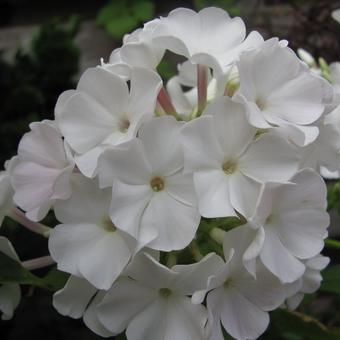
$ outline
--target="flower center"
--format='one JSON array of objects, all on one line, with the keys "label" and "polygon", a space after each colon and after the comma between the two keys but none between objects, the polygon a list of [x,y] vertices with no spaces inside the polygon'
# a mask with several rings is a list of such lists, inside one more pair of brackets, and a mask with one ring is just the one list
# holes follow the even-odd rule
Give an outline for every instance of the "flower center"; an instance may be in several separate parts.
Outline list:
[{"label": "flower center", "polygon": [[130,120],[129,122],[128,118],[124,118],[120,120],[119,125],[119,131],[123,133],[126,133],[128,130],[130,126]]},{"label": "flower center", "polygon": [[273,223],[273,215],[271,214],[266,218],[265,223],[265,225],[268,225]]},{"label": "flower center", "polygon": [[158,192],[164,189],[164,180],[162,178],[158,177],[155,177],[150,181],[150,185],[153,191]]},{"label": "flower center", "polygon": [[106,217],[103,222],[103,226],[106,231],[110,232],[114,232],[118,229],[116,227],[109,217]]},{"label": "flower center", "polygon": [[233,287],[235,284],[235,283],[232,278],[229,278],[224,282],[223,287],[226,289]]},{"label": "flower center", "polygon": [[172,291],[168,288],[161,288],[160,290],[159,288],[159,293],[163,298],[167,298],[172,295]]},{"label": "flower center", "polygon": [[222,166],[222,168],[225,173],[225,174],[230,175],[234,173],[237,169],[237,163],[231,160],[229,160],[225,162]]},{"label": "flower center", "polygon": [[255,102],[259,109],[262,111],[266,109],[266,103],[264,99],[260,97],[258,98],[257,98]]}]

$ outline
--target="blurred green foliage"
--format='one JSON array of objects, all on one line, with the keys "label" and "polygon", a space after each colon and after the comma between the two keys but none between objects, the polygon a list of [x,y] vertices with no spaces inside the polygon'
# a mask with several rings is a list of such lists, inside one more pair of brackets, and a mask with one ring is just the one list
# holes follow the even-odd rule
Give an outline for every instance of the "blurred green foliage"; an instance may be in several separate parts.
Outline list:
[{"label": "blurred green foliage", "polygon": [[0,109],[2,121],[0,128],[0,133],[2,140],[0,159],[1,163],[15,154],[18,143],[23,133],[27,131],[29,122],[36,120],[49,119],[53,117],[53,108],[60,93],[66,89],[74,87],[75,84],[73,80],[79,69],[80,52],[74,44],[74,37],[78,30],[80,22],[78,17],[72,17],[65,26],[57,18],[42,25],[33,38],[28,51],[19,48],[11,61],[6,61],[0,53]]},{"label": "blurred green foliage", "polygon": [[155,14],[155,5],[153,1],[145,0],[138,1],[139,0],[112,0],[100,10],[97,16],[97,23],[105,28],[110,35],[119,41],[126,33],[130,33],[143,22],[152,19]]}]

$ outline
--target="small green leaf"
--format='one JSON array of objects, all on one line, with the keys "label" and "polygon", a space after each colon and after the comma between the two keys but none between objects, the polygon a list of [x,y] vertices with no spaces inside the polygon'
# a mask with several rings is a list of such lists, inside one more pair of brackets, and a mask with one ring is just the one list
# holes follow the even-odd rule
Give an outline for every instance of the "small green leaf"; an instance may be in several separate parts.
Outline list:
[{"label": "small green leaf", "polygon": [[123,15],[123,16],[115,18],[111,21],[112,22],[107,23],[106,28],[110,35],[117,39],[121,39],[125,33],[132,31],[136,26],[137,26],[138,22],[135,17],[128,15]]},{"label": "small green leaf", "polygon": [[11,283],[26,284],[30,284],[40,286],[42,285],[41,279],[33,274],[22,266],[20,263],[4,254],[3,252],[0,252],[0,283]]},{"label": "small green leaf", "polygon": [[323,279],[320,289],[322,291],[340,294],[340,265],[336,265],[338,266],[332,266],[327,269],[322,273]]},{"label": "small green leaf", "polygon": [[4,254],[4,253],[0,251],[0,284],[9,283],[23,284],[27,285],[31,285],[50,290],[55,291],[61,289],[64,285],[68,277],[68,274],[59,271],[55,268],[51,269],[47,275],[42,278],[35,275],[23,267],[20,263]]},{"label": "small green leaf", "polygon": [[134,2],[132,9],[133,14],[136,19],[140,21],[145,21],[151,19],[154,15],[155,11],[155,7],[153,2],[149,1],[139,1],[135,3]]}]

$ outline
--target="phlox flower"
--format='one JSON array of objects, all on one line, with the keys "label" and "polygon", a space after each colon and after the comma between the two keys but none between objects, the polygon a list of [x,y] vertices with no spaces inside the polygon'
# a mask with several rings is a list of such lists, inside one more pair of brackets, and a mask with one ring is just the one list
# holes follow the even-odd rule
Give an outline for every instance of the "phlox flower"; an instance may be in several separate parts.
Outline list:
[{"label": "phlox flower", "polygon": [[199,211],[203,217],[213,217],[236,216],[236,211],[242,214],[246,214],[253,209],[260,189],[261,183],[270,180],[286,180],[297,171],[299,157],[294,148],[281,138],[264,134],[256,139],[257,129],[250,125],[246,117],[243,105],[233,102],[228,96],[214,100],[209,104],[201,117],[184,125],[181,131],[181,140],[183,145],[185,158],[185,171],[189,173],[193,172],[194,183],[199,203]]},{"label": "phlox flower", "polygon": [[137,239],[141,246],[146,245],[153,249],[166,251],[182,249],[189,244],[194,237],[200,220],[200,215],[197,208],[197,200],[193,185],[192,174],[183,174],[183,154],[179,138],[179,129],[183,124],[168,116],[153,119],[143,125],[139,131],[138,138],[114,148],[106,150],[102,155],[99,161],[99,178],[102,186],[113,186],[110,213],[111,220],[128,234]]},{"label": "phlox flower", "polygon": [[51,233],[49,239],[49,250],[53,259],[57,262],[58,268],[61,270],[86,279],[93,285],[99,289],[109,289],[112,284],[121,273],[129,261],[135,250],[136,243],[134,239],[119,229],[111,220],[109,216],[109,209],[111,198],[111,189],[105,189],[103,190],[99,189],[97,181],[90,180],[79,174],[73,181],[74,190],[71,196],[68,200],[55,203],[55,215],[62,224],[56,226]]},{"label": "phlox flower", "polygon": [[74,168],[74,163],[73,156],[63,139],[54,122],[46,121],[36,122],[30,124],[31,131],[25,134],[20,141],[18,149],[18,160],[12,172],[11,180],[15,193],[13,199],[16,204],[26,212],[26,216],[33,221],[37,221],[44,218],[56,200],[60,200],[67,199],[71,194],[72,189],[70,183],[70,178]]},{"label": "phlox flower", "polygon": [[130,75],[130,88],[125,80],[102,67],[88,68],[79,81],[76,91],[67,94],[58,109],[58,124],[65,139],[76,153],[75,160],[78,167],[83,174],[92,178],[96,173],[97,159],[107,146],[116,145],[133,138],[143,120],[153,116],[158,92],[161,85],[161,79],[155,72],[140,68],[132,68]]}]

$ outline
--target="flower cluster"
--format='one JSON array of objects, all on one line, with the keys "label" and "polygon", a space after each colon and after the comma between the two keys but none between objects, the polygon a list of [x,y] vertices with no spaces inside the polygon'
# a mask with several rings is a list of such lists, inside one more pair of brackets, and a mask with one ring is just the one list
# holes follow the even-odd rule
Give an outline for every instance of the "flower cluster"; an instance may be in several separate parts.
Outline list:
[{"label": "flower cluster", "polygon": [[[128,340],[156,339],[223,339],[224,330],[236,339],[255,339],[269,327],[269,312],[279,307],[297,308],[305,293],[316,292],[321,282],[320,272],[330,261],[321,255],[330,219],[326,211],[326,185],[319,174],[321,167],[333,172],[340,168],[339,90],[311,69],[288,47],[288,42],[273,38],[265,41],[258,32],[251,32],[247,37],[244,22],[217,8],[207,8],[197,13],[189,9],[179,8],[124,37],[123,46],[113,51],[108,62],[87,70],[80,79],[76,89],[61,93],[55,108],[55,121],[34,122],[19,144],[18,155],[0,179],[1,197],[6,197],[6,203],[1,205],[1,215],[12,214],[12,206],[18,206],[30,221],[41,221],[51,209],[60,223],[49,232],[49,251],[59,269],[71,274],[66,286],[54,295],[53,305],[61,314],[83,319],[87,326],[97,334],[107,337],[126,331]],[[178,65],[178,74],[164,84],[156,70],[167,51],[183,57],[183,62]],[[202,233],[211,240],[210,247],[200,243]]]}]

